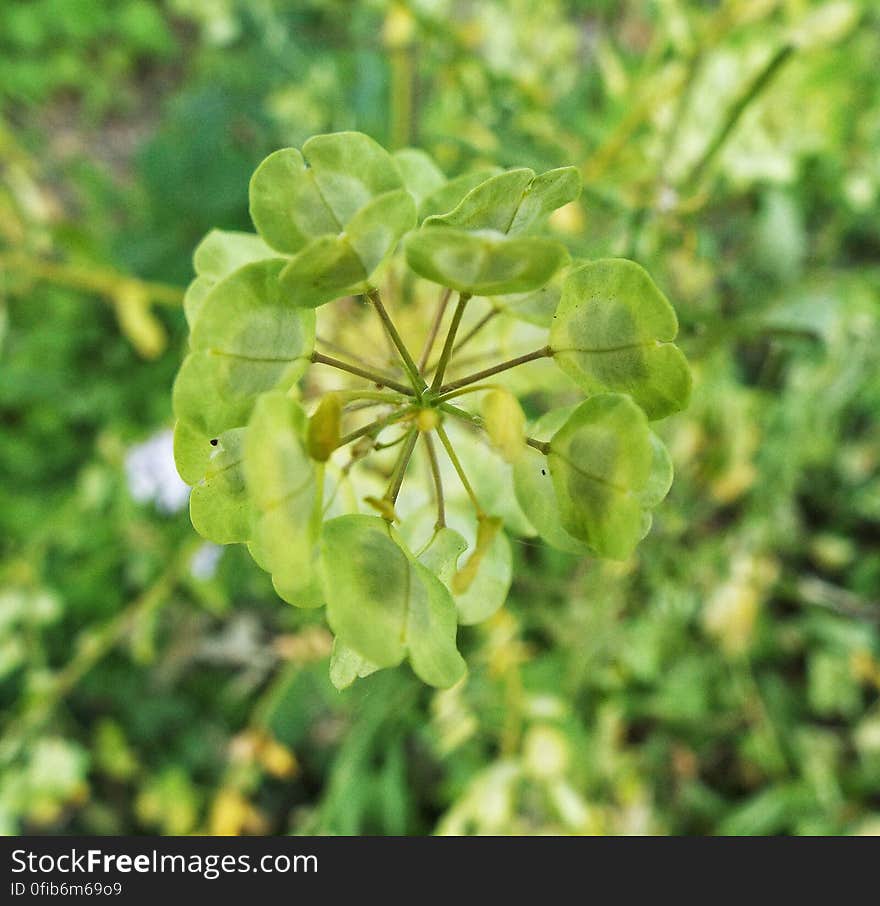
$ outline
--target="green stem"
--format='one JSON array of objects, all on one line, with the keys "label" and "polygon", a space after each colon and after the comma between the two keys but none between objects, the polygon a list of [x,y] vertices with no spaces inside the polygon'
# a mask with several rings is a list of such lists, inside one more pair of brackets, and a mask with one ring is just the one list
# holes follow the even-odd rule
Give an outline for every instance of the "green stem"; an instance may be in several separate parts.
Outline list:
[{"label": "green stem", "polygon": [[458,352],[468,343],[495,317],[500,313],[500,309],[496,308],[492,308],[489,312],[480,319],[474,326],[455,346],[453,351]]},{"label": "green stem", "polygon": [[437,391],[441,387],[444,374],[452,355],[456,335],[466,306],[471,296],[466,293],[460,293],[450,326],[446,336],[438,365],[431,387],[432,391]]},{"label": "green stem", "polygon": [[480,384],[476,385],[471,385],[451,392],[443,395],[442,400],[445,401],[475,392],[479,392],[492,389],[497,389],[499,385],[495,384]]},{"label": "green stem", "polygon": [[435,524],[435,531],[445,527],[446,523],[445,518],[445,504],[441,473],[440,472],[437,456],[432,437],[429,433],[424,433],[423,436],[428,457],[435,493],[435,499],[437,507],[437,520]]},{"label": "green stem", "polygon": [[[483,420],[478,416],[450,404],[446,403],[442,403],[439,407],[441,411],[445,412],[469,424],[482,430],[486,430]],[[532,437],[526,436],[524,439],[526,444],[546,455],[550,452],[550,444]]]},{"label": "green stem", "polygon": [[336,450],[362,437],[372,434],[377,435],[385,428],[407,417],[415,409],[411,405],[407,407],[359,428],[342,437],[337,445]]},{"label": "green stem", "polygon": [[446,432],[442,425],[438,425],[436,429],[439,438],[461,482],[463,487],[476,510],[478,518],[485,516],[484,512],[467,477],[450,441]]},{"label": "green stem", "polygon": [[386,386],[408,396],[414,396],[413,389],[386,376],[366,368],[350,364],[315,351],[311,354],[311,361],[315,363],[324,364],[366,379],[380,386]]},{"label": "green stem", "polygon": [[440,400],[444,399],[447,393],[480,381],[486,378],[532,361],[550,356],[554,353],[548,345],[532,352],[498,364],[482,371],[475,373],[440,387],[438,391]]},{"label": "green stem", "polygon": [[332,341],[322,336],[316,336],[316,342],[322,346],[328,351],[342,356],[346,359],[355,363],[364,368],[376,369],[380,367],[362,358],[339,344]]},{"label": "green stem", "polygon": [[403,482],[406,470],[409,464],[411,458],[418,438],[419,432],[417,428],[413,427],[406,436],[406,439],[394,469],[392,482],[385,496],[391,502],[392,506],[395,504]]},{"label": "green stem", "polygon": [[353,390],[351,391],[332,391],[340,400],[344,406],[351,402],[362,401],[371,401],[377,403],[400,404],[404,402],[400,394],[394,393],[386,393],[379,391],[367,391]]},{"label": "green stem", "polygon": [[145,293],[153,302],[165,305],[178,306],[182,303],[184,290],[170,285],[142,280],[107,268],[69,265],[43,259],[16,252],[8,253],[0,253],[0,269],[22,272],[35,279],[88,292],[114,297],[126,288]]},{"label": "green stem", "polygon": [[743,92],[728,112],[725,121],[693,168],[687,181],[691,184],[697,184],[706,168],[710,164],[722,147],[730,134],[749,105],[769,84],[782,66],[794,52],[795,48],[794,44],[785,44],[776,51]]},{"label": "green stem", "polygon": [[424,374],[428,359],[433,348],[440,326],[451,296],[452,290],[446,287],[441,294],[438,306],[421,354],[419,362],[419,369],[420,373]]},{"label": "green stem", "polygon": [[426,386],[419,373],[419,369],[402,339],[393,321],[382,303],[378,290],[374,289],[367,293],[367,297],[373,305],[383,324],[388,336],[398,353],[412,383],[416,395],[420,394]]}]

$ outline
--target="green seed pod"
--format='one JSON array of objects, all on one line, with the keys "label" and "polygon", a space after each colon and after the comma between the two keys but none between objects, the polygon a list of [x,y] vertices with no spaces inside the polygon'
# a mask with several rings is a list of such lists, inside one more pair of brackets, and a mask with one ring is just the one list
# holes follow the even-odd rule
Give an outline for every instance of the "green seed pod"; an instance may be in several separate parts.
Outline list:
[{"label": "green seed pod", "polygon": [[307,432],[307,447],[310,457],[320,462],[326,462],[338,446],[340,438],[340,427],[342,407],[338,396],[332,392],[322,398],[316,410],[309,420]]}]

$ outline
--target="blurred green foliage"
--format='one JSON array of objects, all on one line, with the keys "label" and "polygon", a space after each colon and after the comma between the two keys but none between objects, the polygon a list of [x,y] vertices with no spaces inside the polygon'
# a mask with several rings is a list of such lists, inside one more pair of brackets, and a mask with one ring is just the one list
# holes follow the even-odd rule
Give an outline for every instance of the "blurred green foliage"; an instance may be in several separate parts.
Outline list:
[{"label": "blurred green foliage", "polygon": [[[608,3],[585,0],[364,0],[166,0],[21,0],[0,10],[0,831],[123,833],[880,833],[880,216],[880,17],[869,0]],[[584,199],[555,218],[555,227],[576,255],[630,255],[645,265],[676,306],[696,378],[693,404],[660,427],[676,464],[677,479],[649,537],[625,565],[578,559],[532,543],[515,544],[516,578],[509,603],[489,624],[460,633],[471,672],[464,685],[436,694],[403,671],[367,677],[341,695],[327,681],[328,640],[318,617],[283,605],[244,553],[200,544],[169,458],[170,387],[185,337],[179,288],[189,279],[192,246],[209,227],[247,228],[245,180],[264,154],[316,132],[358,128],[389,145],[423,144],[451,175],[476,165],[581,166]],[[405,316],[421,325],[429,315],[414,302]]]}]

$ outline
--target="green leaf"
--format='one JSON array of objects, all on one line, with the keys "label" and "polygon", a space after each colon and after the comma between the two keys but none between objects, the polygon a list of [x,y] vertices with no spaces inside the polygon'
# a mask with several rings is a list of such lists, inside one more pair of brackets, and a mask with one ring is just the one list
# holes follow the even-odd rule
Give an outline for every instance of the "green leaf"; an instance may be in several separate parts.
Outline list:
[{"label": "green leaf", "polygon": [[188,326],[191,329],[197,317],[203,302],[215,284],[214,279],[196,276],[189,284],[184,294],[183,303],[184,312]]},{"label": "green leaf", "polygon": [[419,208],[419,219],[423,220],[431,216],[444,214],[453,210],[472,189],[499,172],[498,168],[493,168],[465,173],[446,182],[434,190],[421,201]]},{"label": "green leaf", "polygon": [[192,328],[205,299],[215,284],[246,264],[276,257],[276,253],[257,235],[250,233],[213,229],[205,236],[194,252],[193,261],[196,277],[190,284],[185,294],[183,305],[188,324]]},{"label": "green leaf", "polygon": [[440,687],[450,687],[464,675],[465,665],[455,646],[457,626],[455,606],[449,592],[436,576],[414,558],[398,541],[395,534],[381,517],[348,514],[325,523],[321,544],[324,585],[330,625],[342,643],[378,667],[394,666],[408,656],[416,674],[427,683]]},{"label": "green leaf", "polygon": [[509,235],[520,235],[542,225],[553,211],[577,199],[580,193],[582,184],[579,171],[574,167],[565,167],[545,172],[535,177],[526,190],[513,220],[508,230]]},{"label": "green leaf", "polygon": [[247,432],[247,428],[237,428],[223,433],[217,438],[208,462],[204,479],[193,487],[190,497],[190,517],[195,530],[204,538],[218,544],[240,543],[248,540],[250,536],[250,504],[245,483],[242,463],[244,438]]},{"label": "green leaf", "polygon": [[190,353],[184,360],[175,380],[172,391],[173,410],[179,423],[185,423],[191,431],[202,437],[214,438],[224,431],[246,424],[253,404],[253,398],[229,394],[225,383],[223,370],[213,358],[205,353]]},{"label": "green leaf", "polygon": [[282,285],[296,305],[305,308],[313,308],[342,296],[366,291],[369,278],[387,254],[393,251],[400,237],[415,224],[415,208],[411,196],[404,190],[397,190],[378,197],[363,207],[351,221],[344,235],[319,237],[308,244],[292,259],[281,274]]},{"label": "green leaf", "polygon": [[[465,473],[469,476],[480,504],[485,512],[502,517],[507,529],[517,535],[529,536],[534,534],[534,530],[517,502],[513,486],[513,466],[504,461],[482,436],[466,429],[457,423],[450,422],[447,430]],[[456,493],[461,495],[460,500],[465,500],[456,474],[443,458],[441,467],[450,500],[454,505]]]},{"label": "green leaf", "polygon": [[191,352],[178,375],[173,394],[175,414],[203,433],[214,436],[229,428],[244,425],[256,396],[268,390],[290,388],[307,368],[314,344],[315,314],[291,306],[277,278],[284,262],[273,259],[247,265],[235,271],[216,285],[204,300],[190,338]]},{"label": "green leaf", "polygon": [[432,216],[425,220],[425,227],[444,226],[470,231],[495,231],[514,236],[519,236],[539,225],[557,208],[575,199],[580,191],[581,183],[578,171],[571,166],[535,176],[534,171],[526,168],[510,170],[493,176],[471,189],[449,213]]},{"label": "green leaf", "polygon": [[419,557],[420,562],[431,570],[449,590],[453,597],[460,625],[471,625],[484,621],[499,609],[506,600],[512,580],[512,554],[508,538],[502,530],[495,533],[488,547],[482,552],[478,568],[468,587],[461,594],[453,592],[453,581],[464,551],[474,552],[477,548],[478,522],[470,505],[448,504],[445,511],[449,527],[437,531],[432,528],[435,514],[433,506],[427,506],[409,515],[401,524],[401,533],[411,547],[427,545]]},{"label": "green leaf", "polygon": [[494,231],[506,234],[512,225],[525,192],[535,176],[534,171],[524,168],[506,171],[491,177],[468,192],[455,208],[447,213],[426,218],[424,227],[442,226],[469,231]]},{"label": "green leaf", "polygon": [[390,154],[371,138],[361,133],[348,131],[315,136],[304,143],[302,153],[312,170],[315,183],[323,199],[339,223],[345,227],[362,207],[378,196],[404,187],[398,168]]},{"label": "green leaf", "polygon": [[434,532],[427,546],[418,556],[419,561],[443,582],[447,587],[451,586],[452,579],[457,569],[459,557],[468,547],[467,542],[461,534],[449,527],[441,527]]},{"label": "green leaf", "polygon": [[446,177],[428,154],[421,150],[413,148],[404,148],[395,152],[393,156],[403,179],[404,186],[413,198],[417,206],[421,205],[424,200],[446,183]]},{"label": "green leaf", "polygon": [[253,221],[264,240],[276,250],[295,256],[284,274],[284,283],[295,304],[310,309],[352,291],[360,291],[377,266],[393,249],[402,234],[415,224],[415,203],[403,183],[397,162],[377,143],[362,133],[344,132],[313,137],[304,144],[302,153],[294,149],[283,149],[267,157],[253,175],[250,187],[250,208]]},{"label": "green leaf", "polygon": [[276,253],[256,234],[244,232],[212,229],[202,240],[196,248],[192,258],[196,275],[218,282],[242,266],[258,261],[277,257]]},{"label": "green leaf", "polygon": [[333,645],[330,660],[330,679],[335,688],[341,691],[349,687],[359,678],[363,678],[370,675],[379,669],[335,638]]},{"label": "green leaf", "polygon": [[492,304],[509,317],[545,328],[550,328],[561,297],[561,286],[557,284],[558,274],[549,283],[535,290],[523,293],[497,295],[492,298]]},{"label": "green leaf", "polygon": [[623,259],[604,259],[586,265],[571,272],[564,281],[561,300],[550,332],[550,343],[559,366],[587,392],[610,390],[631,394],[652,420],[662,418],[684,408],[688,403],[691,387],[691,375],[685,357],[673,343],[678,327],[675,311],[644,270],[634,262]]},{"label": "green leaf", "polygon": [[647,509],[652,509],[659,505],[666,497],[672,485],[674,476],[673,465],[668,450],[659,437],[651,431],[650,438],[652,450],[652,464],[648,481],[638,494],[641,505]]},{"label": "green leaf", "polygon": [[263,239],[273,248],[280,252],[292,254],[298,251],[316,236],[340,232],[342,225],[324,200],[314,178],[314,172],[309,169],[301,153],[292,147],[274,152],[261,163],[252,176],[249,189],[251,219]]},{"label": "green leaf", "polygon": [[[513,471],[513,482],[517,500],[523,511],[537,533],[544,541],[557,549],[582,556],[591,552],[589,545],[568,533],[563,526],[556,495],[546,456],[537,450],[528,447],[525,454],[515,463]],[[569,418],[576,407],[572,406],[546,412],[529,430],[530,435],[547,443]]]},{"label": "green leaf", "polygon": [[300,405],[281,392],[273,392],[262,395],[253,410],[244,451],[244,474],[254,513],[252,550],[256,561],[272,573],[274,585],[280,596],[298,606],[309,607],[323,604],[315,565],[316,546],[321,516],[321,496],[317,470],[305,447],[306,416]]},{"label": "green leaf", "polygon": [[568,533],[585,542],[600,555],[622,560],[629,556],[642,536],[644,528],[643,508],[639,496],[649,483],[654,455],[647,420],[643,411],[628,397],[618,394],[600,394],[579,405],[551,440],[547,460],[557,498],[562,525]]},{"label": "green leaf", "polygon": [[174,426],[173,441],[173,452],[177,471],[184,482],[192,486],[201,481],[207,471],[208,463],[215,446],[211,444],[211,437],[195,429],[187,422],[177,421]]},{"label": "green leaf", "polygon": [[511,239],[498,232],[472,233],[445,227],[430,227],[410,234],[405,241],[406,254],[409,267],[427,279],[463,292],[486,296],[531,291],[545,284],[567,260],[567,252],[561,244],[551,240],[538,238]]}]

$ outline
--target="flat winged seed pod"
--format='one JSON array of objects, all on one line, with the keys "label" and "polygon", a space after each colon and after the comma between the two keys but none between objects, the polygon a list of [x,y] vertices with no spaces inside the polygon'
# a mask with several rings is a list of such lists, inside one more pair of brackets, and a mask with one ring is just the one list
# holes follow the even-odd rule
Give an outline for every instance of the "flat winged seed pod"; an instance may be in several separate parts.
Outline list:
[{"label": "flat winged seed pod", "polygon": [[493,295],[531,292],[543,286],[568,260],[568,255],[561,243],[536,237],[524,238],[529,231],[544,223],[553,210],[573,200],[580,193],[580,176],[574,168],[569,167],[536,176],[532,169],[517,169],[496,174],[473,186],[449,212],[427,216],[420,230],[407,238],[407,258],[413,270],[430,280],[475,295]]},{"label": "flat winged seed pod", "polygon": [[416,220],[416,202],[406,188],[399,167],[392,156],[367,136],[353,131],[313,137],[305,143],[301,152],[290,147],[271,154],[256,170],[250,184],[250,213],[258,232],[271,248],[291,256],[281,276],[283,285],[297,307],[313,308],[351,292],[362,291],[375,270]]},{"label": "flat winged seed pod", "polygon": [[[365,135],[349,132],[311,138],[301,149],[278,150],[259,165],[250,183],[250,210],[257,234],[212,230],[194,252],[195,277],[185,296],[190,343],[173,388],[175,462],[191,489],[190,514],[197,533],[218,544],[243,543],[282,599],[299,608],[323,607],[334,636],[329,678],[339,690],[406,661],[421,681],[443,689],[460,682],[468,670],[457,648],[458,626],[484,622],[504,604],[514,578],[513,537],[533,537],[581,557],[627,558],[646,534],[672,482],[671,457],[648,423],[686,406],[691,374],[674,341],[678,327],[673,309],[643,270],[631,261],[573,262],[565,245],[543,233],[550,213],[576,199],[581,184],[577,170],[484,169],[449,180],[425,152],[409,148],[390,154]],[[571,384],[546,361],[553,358],[588,398],[541,414],[530,425],[525,414]],[[314,311],[342,296],[358,298]],[[362,319],[376,315],[374,331]]]},{"label": "flat winged seed pod", "polygon": [[662,418],[684,408],[689,400],[691,384],[690,371],[683,353],[673,343],[679,329],[675,311],[642,267],[626,259],[606,259],[587,264],[572,271],[565,280],[560,301],[551,327],[550,342],[557,364],[587,392],[606,390],[625,392],[632,396],[652,420]]},{"label": "flat winged seed pod", "polygon": [[562,527],[568,534],[584,542],[600,555],[618,559],[628,557],[645,532],[645,512],[665,497],[671,482],[671,464],[663,446],[651,434],[645,414],[629,397],[619,394],[600,394],[577,406],[550,440],[547,458],[553,482]]}]

